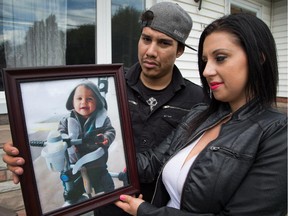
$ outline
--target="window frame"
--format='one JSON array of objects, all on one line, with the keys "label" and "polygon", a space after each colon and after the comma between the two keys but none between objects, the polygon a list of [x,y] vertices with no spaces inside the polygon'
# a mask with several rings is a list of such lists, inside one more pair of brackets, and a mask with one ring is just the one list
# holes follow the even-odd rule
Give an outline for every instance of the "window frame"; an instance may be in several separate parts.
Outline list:
[{"label": "window frame", "polygon": [[5,93],[4,91],[0,91],[0,114],[7,114],[7,110],[6,101]]},{"label": "window frame", "polygon": [[[112,42],[111,15],[111,0],[110,1],[104,0],[97,0],[96,2],[97,6],[96,7],[97,9],[96,14],[97,14],[96,18],[95,23],[97,23],[96,37],[95,50],[96,50],[95,55],[95,62],[98,64],[111,64],[112,62]],[[102,51],[105,50],[105,52]]]},{"label": "window frame", "polygon": [[255,2],[248,2],[244,0],[229,0],[226,2],[227,4],[225,8],[226,8],[226,14],[231,14],[231,6],[236,6],[252,12],[256,14],[257,17],[261,19],[262,17],[263,10],[263,6],[262,5]]}]

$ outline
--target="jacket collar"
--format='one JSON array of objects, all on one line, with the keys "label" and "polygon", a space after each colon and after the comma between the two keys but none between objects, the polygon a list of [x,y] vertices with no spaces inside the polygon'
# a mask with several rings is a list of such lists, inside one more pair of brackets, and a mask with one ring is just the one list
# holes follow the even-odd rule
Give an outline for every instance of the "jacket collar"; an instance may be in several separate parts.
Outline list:
[{"label": "jacket collar", "polygon": [[[194,137],[196,133],[197,134],[202,134],[199,132],[203,131],[202,132],[206,130],[208,128],[227,117],[229,115],[231,115],[231,109],[228,103],[221,103],[218,108],[216,112],[212,113],[198,128],[191,133],[191,137]],[[241,121],[256,115],[262,111],[263,109],[258,100],[259,99],[254,99],[242,106],[242,107],[232,114],[230,121]],[[199,110],[205,111],[203,110],[207,109],[207,105],[206,105],[199,107]]]},{"label": "jacket collar", "polygon": [[[232,118],[230,119],[238,120],[242,120],[248,118],[257,114],[263,110],[263,106],[259,103],[259,99],[255,98],[254,98],[241,107],[235,112],[232,114]],[[231,113],[231,109],[228,103],[222,103],[219,107],[218,111],[216,112],[216,116],[220,116],[218,117],[220,118]]]}]

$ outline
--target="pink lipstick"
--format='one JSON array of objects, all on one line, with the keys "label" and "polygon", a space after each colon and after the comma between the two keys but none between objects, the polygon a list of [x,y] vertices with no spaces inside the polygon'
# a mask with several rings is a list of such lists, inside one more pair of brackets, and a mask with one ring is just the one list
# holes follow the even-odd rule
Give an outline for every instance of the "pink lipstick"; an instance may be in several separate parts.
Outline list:
[{"label": "pink lipstick", "polygon": [[215,90],[224,83],[220,82],[211,82],[210,85],[211,90]]}]

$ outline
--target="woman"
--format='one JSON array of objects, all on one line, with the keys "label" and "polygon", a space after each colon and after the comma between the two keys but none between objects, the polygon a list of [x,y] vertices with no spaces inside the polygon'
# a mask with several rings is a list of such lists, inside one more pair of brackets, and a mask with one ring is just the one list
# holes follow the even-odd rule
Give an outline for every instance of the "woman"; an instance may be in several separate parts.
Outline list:
[{"label": "woman", "polygon": [[138,170],[142,180],[152,181],[159,172],[156,190],[151,204],[143,201],[141,195],[137,198],[122,194],[116,205],[132,215],[143,216],[206,215],[237,215],[241,216],[256,215],[286,215],[287,211],[287,117],[271,107],[276,103],[278,76],[277,60],[275,44],[272,34],[266,24],[254,16],[246,14],[235,14],[220,18],[206,27],[200,38],[198,50],[198,63],[200,75],[203,86],[207,93],[211,95],[212,100],[210,106],[199,105],[194,107],[175,131],[158,147],[150,151],[137,155]]}]

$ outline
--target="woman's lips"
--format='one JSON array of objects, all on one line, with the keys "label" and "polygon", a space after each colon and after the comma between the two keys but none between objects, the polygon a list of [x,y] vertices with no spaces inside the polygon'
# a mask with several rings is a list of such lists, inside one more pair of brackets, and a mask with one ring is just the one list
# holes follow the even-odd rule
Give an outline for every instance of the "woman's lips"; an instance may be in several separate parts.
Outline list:
[{"label": "woman's lips", "polygon": [[215,90],[224,83],[220,82],[211,82],[210,85],[211,90]]}]

